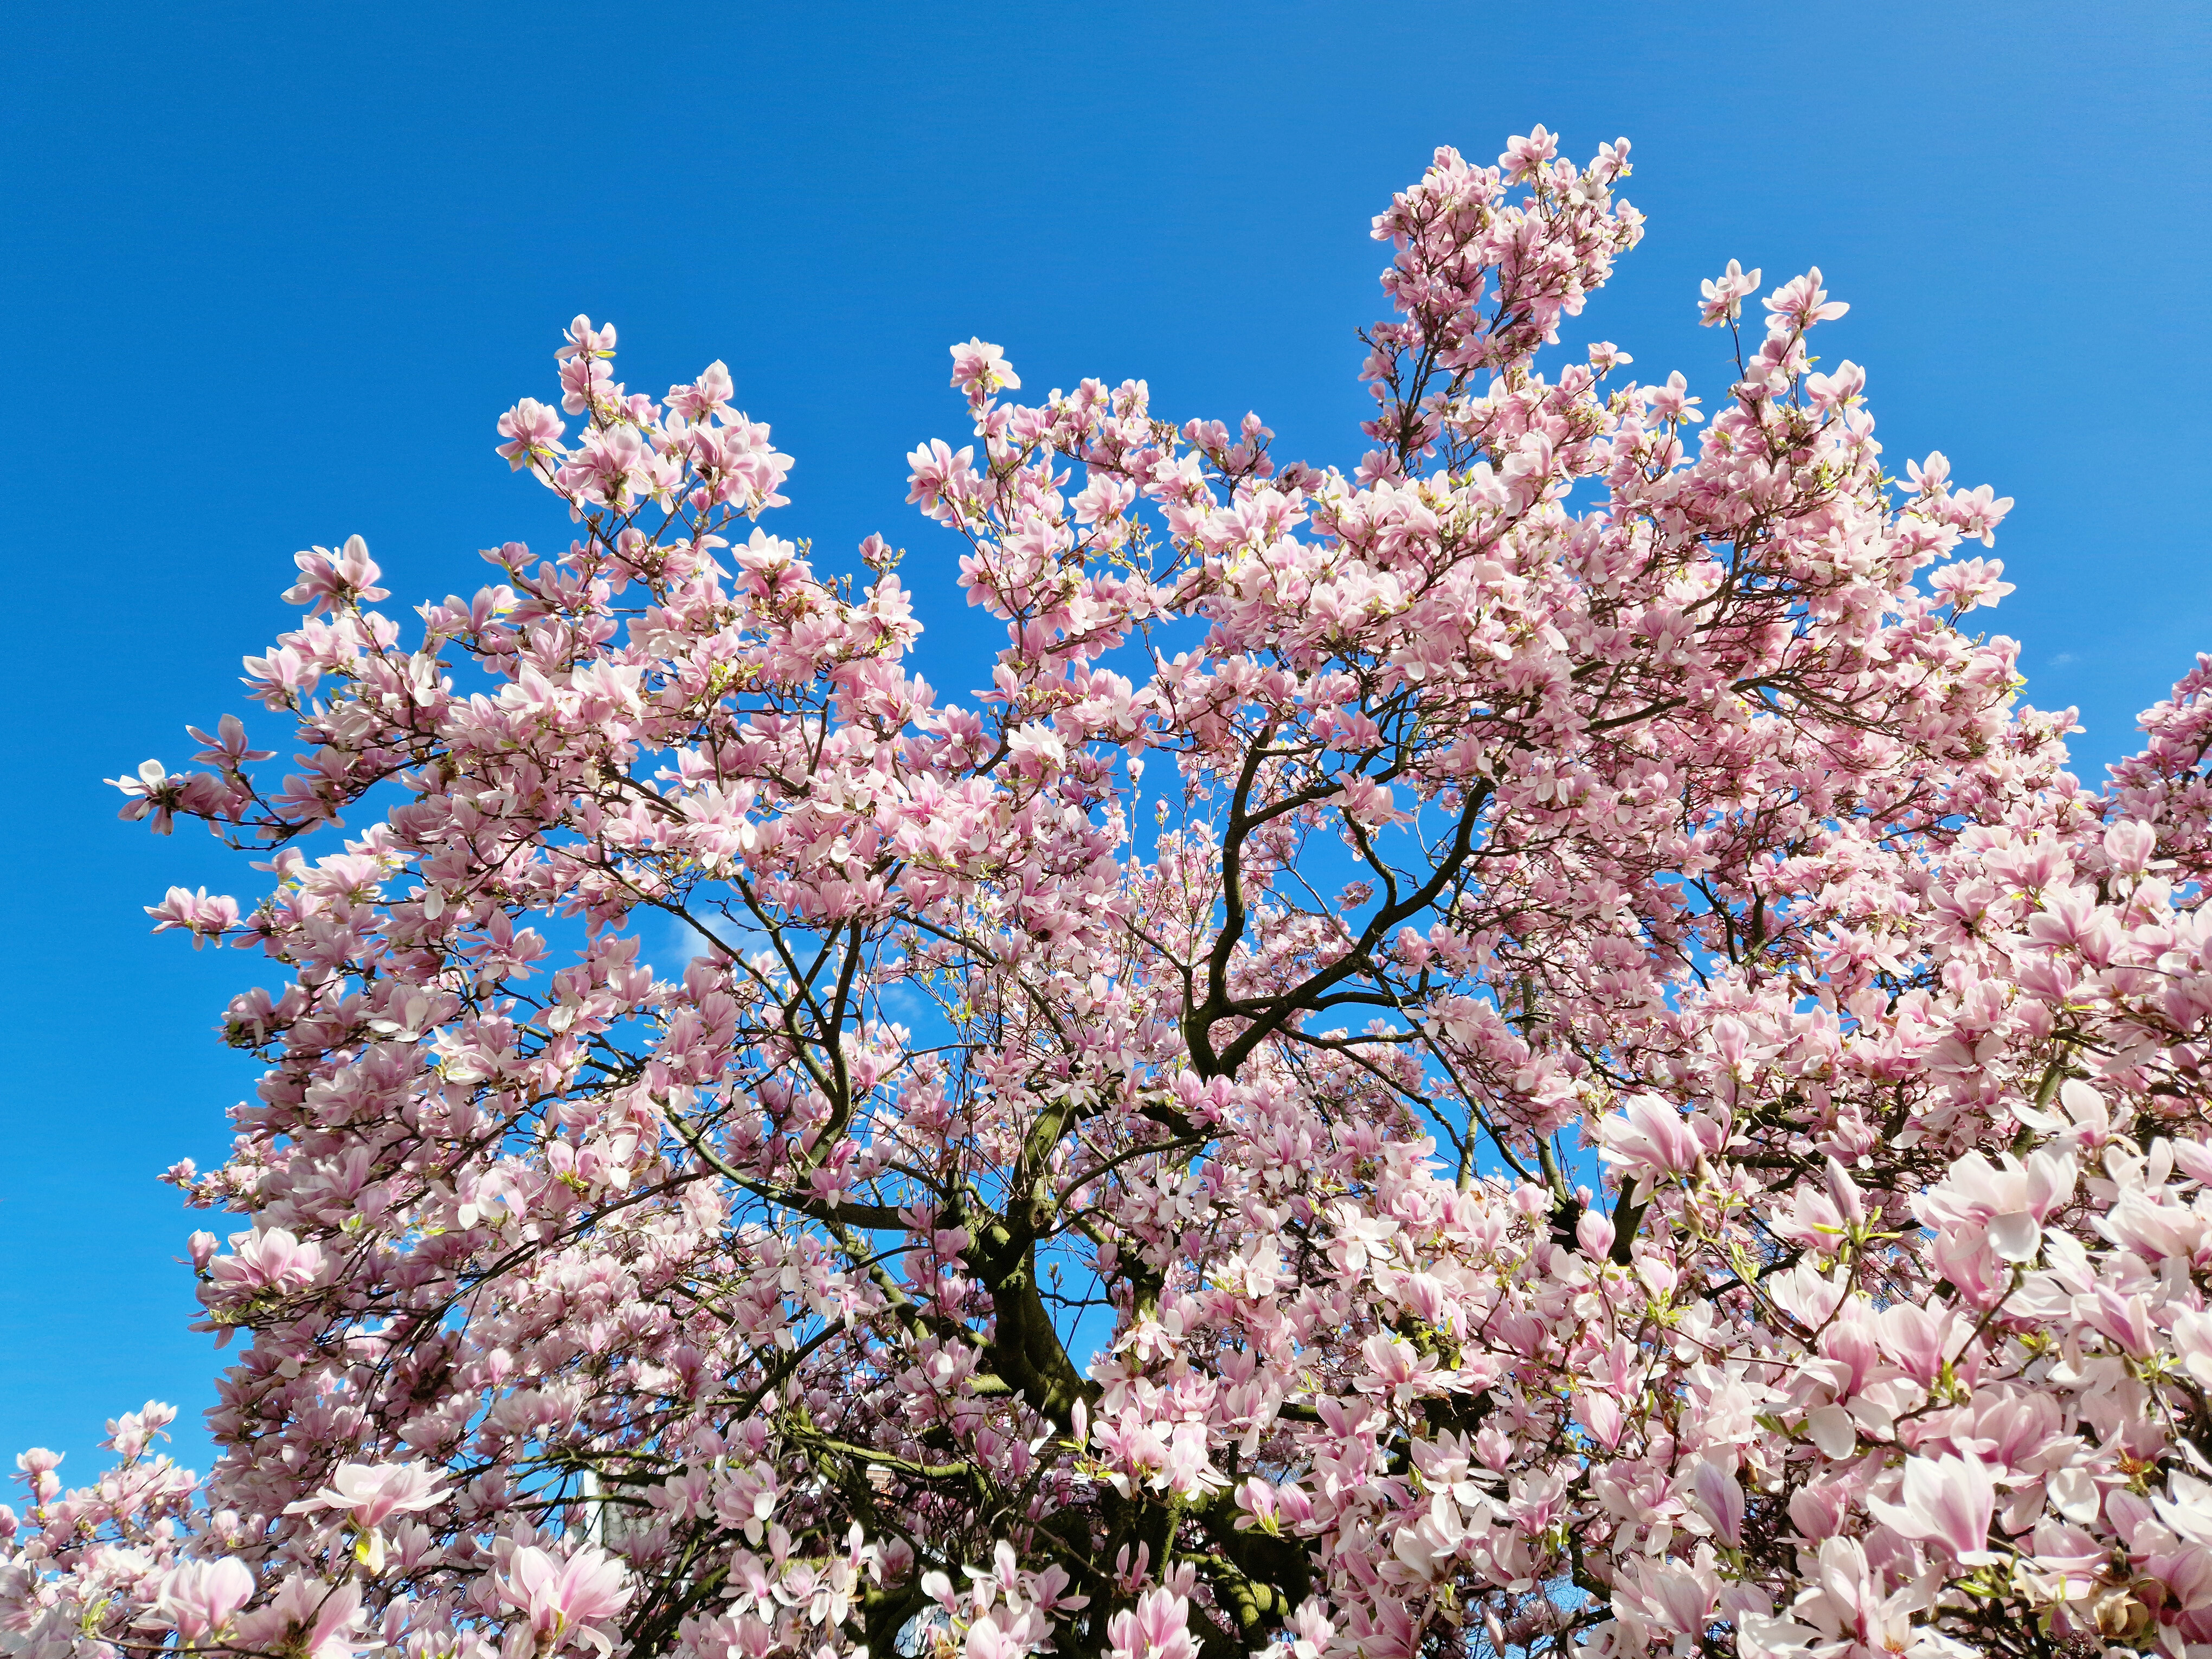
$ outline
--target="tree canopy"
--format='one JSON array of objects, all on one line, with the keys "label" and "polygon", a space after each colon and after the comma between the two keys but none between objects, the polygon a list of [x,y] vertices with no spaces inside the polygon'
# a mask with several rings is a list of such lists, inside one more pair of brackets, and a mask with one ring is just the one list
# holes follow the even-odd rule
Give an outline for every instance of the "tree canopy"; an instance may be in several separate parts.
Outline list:
[{"label": "tree canopy", "polygon": [[2143,719],[2147,746],[2094,788],[2066,770],[2069,717],[2023,703],[2014,642],[1966,626],[2011,589],[1986,550],[2009,504],[1929,456],[1890,474],[1855,363],[1818,368],[1814,331],[1843,313],[1815,269],[1770,289],[1733,262],[1700,301],[1734,359],[1710,405],[1603,343],[1570,360],[1557,337],[1640,237],[1623,140],[1577,168],[1540,127],[1483,167],[1448,149],[1375,221],[1393,314],[1364,332],[1374,410],[1354,469],[1279,459],[1266,425],[1155,416],[1145,383],[1089,381],[1031,403],[997,346],[951,350],[972,436],[910,455],[911,501],[964,541],[957,582],[1005,637],[954,695],[922,681],[900,553],[872,536],[847,571],[762,527],[791,470],[718,364],[657,400],[614,380],[615,328],[577,318],[559,351],[559,397],[501,416],[499,453],[569,508],[566,550],[491,550],[492,581],[397,620],[361,540],[297,556],[300,626],[246,662],[250,696],[298,757],[288,774],[228,714],[182,773],[150,761],[121,781],[129,817],[205,822],[275,877],[258,902],[173,888],[155,925],[260,952],[283,977],[230,1005],[228,1040],[267,1064],[222,1168],[170,1171],[191,1201],[247,1224],[192,1240],[207,1328],[242,1345],[210,1422],[221,1456],[201,1479],[153,1450],[166,1407],[115,1419],[116,1468],[78,1489],[28,1452],[25,1513],[0,1515],[0,1648],[40,1659],[169,1650],[337,1659],[385,1645],[410,1659],[629,1656],[1412,1659],[1416,1656],[2197,1653],[2212,1639],[2212,1122],[2206,1117],[2212,657]]}]

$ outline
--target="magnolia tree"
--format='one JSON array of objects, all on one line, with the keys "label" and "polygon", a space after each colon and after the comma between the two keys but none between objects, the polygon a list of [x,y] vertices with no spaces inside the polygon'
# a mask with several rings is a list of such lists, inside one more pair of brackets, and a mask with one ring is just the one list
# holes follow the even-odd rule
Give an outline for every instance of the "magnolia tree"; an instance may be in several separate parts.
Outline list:
[{"label": "magnolia tree", "polygon": [[558,404],[522,400],[500,419],[501,455],[568,506],[575,538],[550,559],[505,544],[486,586],[394,620],[362,544],[299,556],[300,627],[246,663],[249,693],[301,757],[289,776],[227,715],[182,774],[150,761],[121,783],[130,818],[201,820],[275,876],[258,903],[173,889],[156,925],[263,953],[282,979],[231,1004],[227,1036],[267,1065],[222,1169],[169,1177],[240,1230],[192,1239],[206,1328],[243,1346],[208,1422],[220,1455],[203,1480],[150,1449],[166,1407],[116,1419],[112,1470],[70,1490],[42,1450],[20,1460],[28,1504],[1,1522],[0,1621],[9,1652],[546,1659],[554,1655],[1372,1659],[1450,1654],[2212,1654],[2212,1131],[2204,1060],[2212,1008],[2212,658],[2144,718],[2148,745],[2094,790],[2064,770],[2069,720],[2020,703],[2014,644],[1960,626],[2009,590],[1984,547],[2008,502],[1954,486],[1940,454],[1889,476],[1853,363],[1816,373],[1811,331],[1843,312],[1814,270],[1770,291],[1732,264],[1701,312],[1738,343],[1723,392],[1625,380],[1626,352],[1546,353],[1639,234],[1621,142],[1577,169],[1540,128],[1484,168],[1448,150],[1374,222],[1395,315],[1367,332],[1371,447],[1353,472],[1277,459],[1267,427],[1155,416],[1143,382],[1090,382],[1030,404],[996,346],[953,349],[973,441],[912,453],[912,501],[963,541],[958,583],[1006,640],[946,697],[907,666],[919,633],[891,548],[871,537],[847,575],[757,527],[790,468],[716,365],[658,401],[613,380],[614,330],[577,319],[561,349]]}]

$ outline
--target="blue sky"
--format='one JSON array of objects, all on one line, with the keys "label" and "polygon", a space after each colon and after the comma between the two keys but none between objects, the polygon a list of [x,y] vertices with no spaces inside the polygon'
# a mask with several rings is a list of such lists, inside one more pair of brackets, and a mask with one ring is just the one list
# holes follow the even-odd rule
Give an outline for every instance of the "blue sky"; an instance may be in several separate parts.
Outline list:
[{"label": "blue sky", "polygon": [[1626,133],[1650,234],[1578,328],[1712,394],[1723,384],[1720,337],[1692,325],[1697,281],[1737,257],[1776,281],[1815,263],[1853,311],[1823,345],[1860,362],[1893,459],[1946,451],[1960,479],[2017,499],[1998,548],[2019,587],[1990,623],[2023,641],[2033,702],[2082,708],[2086,771],[2126,751],[2133,715],[2212,641],[2204,514],[2209,14],[2185,4],[1784,7],[1346,5],[575,8],[82,4],[16,9],[0,67],[0,294],[21,380],[15,491],[0,526],[19,628],[8,662],[11,944],[0,973],[21,1033],[0,1100],[9,1155],[0,1164],[0,1453],[49,1443],[88,1477],[102,1419],[156,1395],[183,1407],[179,1448],[202,1466],[216,1355],[191,1333],[185,1213],[153,1175],[179,1156],[220,1157],[223,1109],[252,1082],[212,1029],[252,963],[149,937],[141,908],[173,881],[250,895],[252,872],[193,832],[160,842],[118,822],[100,777],[188,752],[181,727],[242,706],[237,661],[278,631],[292,551],[364,534],[400,607],[479,584],[478,546],[565,541],[566,520],[490,454],[498,411],[548,386],[557,331],[579,310],[620,325],[623,378],[656,391],[720,356],[797,465],[777,528],[837,558],[872,530],[910,548],[932,680],[962,694],[983,635],[951,595],[946,542],[903,505],[906,450],[962,429],[945,348],[973,334],[1003,343],[1030,388],[1143,376],[1162,413],[1267,420],[1282,458],[1357,461],[1357,327],[1379,313],[1369,218],[1446,143],[1483,160],[1540,120],[1578,157]]}]

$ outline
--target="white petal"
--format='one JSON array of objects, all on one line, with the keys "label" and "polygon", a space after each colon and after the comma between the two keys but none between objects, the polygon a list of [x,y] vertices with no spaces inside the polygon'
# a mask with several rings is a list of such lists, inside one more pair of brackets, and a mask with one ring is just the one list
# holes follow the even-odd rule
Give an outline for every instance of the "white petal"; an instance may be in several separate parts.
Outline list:
[{"label": "white petal", "polygon": [[2086,1469],[2070,1468],[2057,1471],[2048,1477],[2045,1486],[2053,1507],[2068,1520],[2084,1525],[2095,1522],[2100,1507],[2100,1495],[2097,1486]]},{"label": "white petal", "polygon": [[2024,1262],[2033,1259],[2040,1247],[2042,1231],[2032,1213],[2021,1211],[1995,1217],[1988,1225],[1988,1239],[1998,1255],[2009,1262]]},{"label": "white petal", "polygon": [[1887,1439],[1894,1424],[1894,1413],[1878,1401],[1862,1395],[1853,1401],[1850,1413],[1856,1425],[1876,1439]]},{"label": "white petal", "polygon": [[1856,1444],[1856,1431],[1850,1414],[1841,1407],[1831,1404],[1814,1408],[1807,1414],[1805,1427],[1818,1448],[1829,1459],[1843,1459],[1851,1454]]}]

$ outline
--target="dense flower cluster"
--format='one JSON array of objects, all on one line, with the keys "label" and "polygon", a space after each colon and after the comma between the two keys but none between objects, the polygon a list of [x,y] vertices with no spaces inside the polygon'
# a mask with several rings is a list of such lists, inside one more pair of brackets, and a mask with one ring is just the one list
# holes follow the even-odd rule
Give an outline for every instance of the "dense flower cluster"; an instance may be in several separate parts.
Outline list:
[{"label": "dense flower cluster", "polygon": [[997,346],[953,349],[973,440],[910,456],[912,501],[965,541],[959,583],[1006,630],[965,702],[941,696],[907,666],[919,632],[890,546],[872,537],[848,578],[759,527],[791,468],[717,366],[656,401],[614,380],[615,330],[578,318],[559,353],[560,399],[507,412],[499,453],[561,497],[579,528],[557,557],[494,550],[495,581],[397,622],[361,542],[299,556],[300,626],[246,664],[252,696],[290,728],[287,775],[227,716],[184,774],[150,762],[120,781],[130,817],[204,820],[274,872],[258,903],[173,889],[156,926],[259,951],[288,976],[232,1004],[228,1036],[268,1064],[222,1168],[172,1178],[243,1229],[192,1243],[209,1328],[247,1339],[210,1421],[222,1455],[203,1482],[151,1452],[161,1410],[116,1419],[113,1470],[68,1490],[43,1451],[20,1459],[28,1504],[0,1518],[0,1648],[38,1658],[181,1648],[316,1658],[547,1659],[552,1655],[1401,1659],[1424,1654],[2212,1654],[2212,1133],[2204,1067],[2212,1005],[2212,657],[2145,718],[2148,744],[2098,792],[2064,770],[2069,720],[2021,704],[2013,644],[1960,626],[2010,589],[1985,550],[2008,504],[1930,456],[1887,477],[1857,365],[1815,366],[1813,331],[1843,312],[1814,270],[1772,289],[1732,263],[1700,310],[1737,342],[1726,395],[1627,380],[1615,346],[1556,363],[1558,333],[1639,236],[1623,141],[1577,169],[1540,128],[1486,168],[1448,151],[1376,222],[1395,315],[1365,335],[1375,411],[1356,470],[1279,461],[1266,426],[1158,418],[1143,383],[1086,383],[1029,404]]}]

